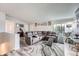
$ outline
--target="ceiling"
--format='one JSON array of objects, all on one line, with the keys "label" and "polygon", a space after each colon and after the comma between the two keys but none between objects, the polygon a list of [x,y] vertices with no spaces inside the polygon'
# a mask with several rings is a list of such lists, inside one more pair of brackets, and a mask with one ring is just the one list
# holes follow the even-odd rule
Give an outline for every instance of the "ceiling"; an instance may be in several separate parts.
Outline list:
[{"label": "ceiling", "polygon": [[78,9],[79,4],[75,3],[0,3],[0,11],[4,12],[8,15],[16,18],[22,20],[26,22],[31,22],[29,23],[34,22],[40,22],[54,20],[59,20],[64,18],[68,18],[72,17],[70,18],[74,17],[74,11],[77,7]]}]

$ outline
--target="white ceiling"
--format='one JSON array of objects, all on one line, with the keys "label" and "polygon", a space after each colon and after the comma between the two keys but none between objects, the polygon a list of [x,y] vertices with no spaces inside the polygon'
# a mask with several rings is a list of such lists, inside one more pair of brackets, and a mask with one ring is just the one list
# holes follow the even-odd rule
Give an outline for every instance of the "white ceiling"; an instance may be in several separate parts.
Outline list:
[{"label": "white ceiling", "polygon": [[0,2],[0,11],[4,12],[10,16],[20,19],[27,22],[36,22],[40,21],[38,22],[43,21],[56,20],[66,18],[70,17],[68,18],[73,17],[74,17],[74,11],[79,5],[79,4],[75,4],[71,3],[67,4],[69,3],[65,3],[61,4],[60,2],[60,4],[56,3],[58,4],[54,3],[3,3],[1,4]]}]

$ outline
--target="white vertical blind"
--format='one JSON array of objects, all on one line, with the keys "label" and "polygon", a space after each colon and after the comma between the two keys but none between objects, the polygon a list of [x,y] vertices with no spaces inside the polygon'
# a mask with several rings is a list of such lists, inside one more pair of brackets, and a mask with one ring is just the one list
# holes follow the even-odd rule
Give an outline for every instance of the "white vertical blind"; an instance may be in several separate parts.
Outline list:
[{"label": "white vertical blind", "polygon": [[6,20],[5,25],[5,32],[11,33],[15,33],[15,22]]},{"label": "white vertical blind", "polygon": [[5,13],[1,12],[0,13],[0,32],[5,32]]}]

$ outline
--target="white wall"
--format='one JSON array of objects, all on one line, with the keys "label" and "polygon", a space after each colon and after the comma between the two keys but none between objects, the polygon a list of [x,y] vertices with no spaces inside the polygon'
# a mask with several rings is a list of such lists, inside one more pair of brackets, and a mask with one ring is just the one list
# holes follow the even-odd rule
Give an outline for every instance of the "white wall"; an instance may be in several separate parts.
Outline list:
[{"label": "white wall", "polygon": [[50,21],[52,22],[52,25],[50,26],[37,26],[36,28],[34,24],[30,24],[30,31],[54,31],[54,25],[59,24],[64,24],[68,22],[72,22],[76,19],[74,18],[70,17],[72,18],[65,18],[57,20]]},{"label": "white wall", "polygon": [[40,25],[38,26],[33,25],[35,24],[30,24],[30,31],[52,31],[53,29],[52,25],[50,26],[46,25],[48,26],[43,26],[45,25],[41,26]]},{"label": "white wall", "polygon": [[[7,16],[7,20],[11,20],[15,22],[15,26],[18,22],[18,24],[24,24],[24,29],[23,27],[24,32],[28,31],[28,23],[27,23],[23,21],[13,17]],[[20,30],[16,27],[18,26],[15,27],[16,29],[15,33],[16,32]]]}]

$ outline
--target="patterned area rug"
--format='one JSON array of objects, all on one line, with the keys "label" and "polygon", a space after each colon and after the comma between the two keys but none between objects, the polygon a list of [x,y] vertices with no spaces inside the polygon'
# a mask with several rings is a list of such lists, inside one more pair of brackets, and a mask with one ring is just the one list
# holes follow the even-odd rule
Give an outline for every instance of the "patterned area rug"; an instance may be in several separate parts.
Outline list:
[{"label": "patterned area rug", "polygon": [[46,45],[39,43],[41,44],[35,44],[30,46],[19,48],[21,49],[15,50],[14,50],[8,53],[7,55],[10,56],[64,56],[64,52],[63,47],[64,47],[63,45],[61,49],[61,47],[58,47],[62,44],[58,45],[60,44],[57,45],[57,43],[54,44],[53,42],[52,47],[50,47]]}]

